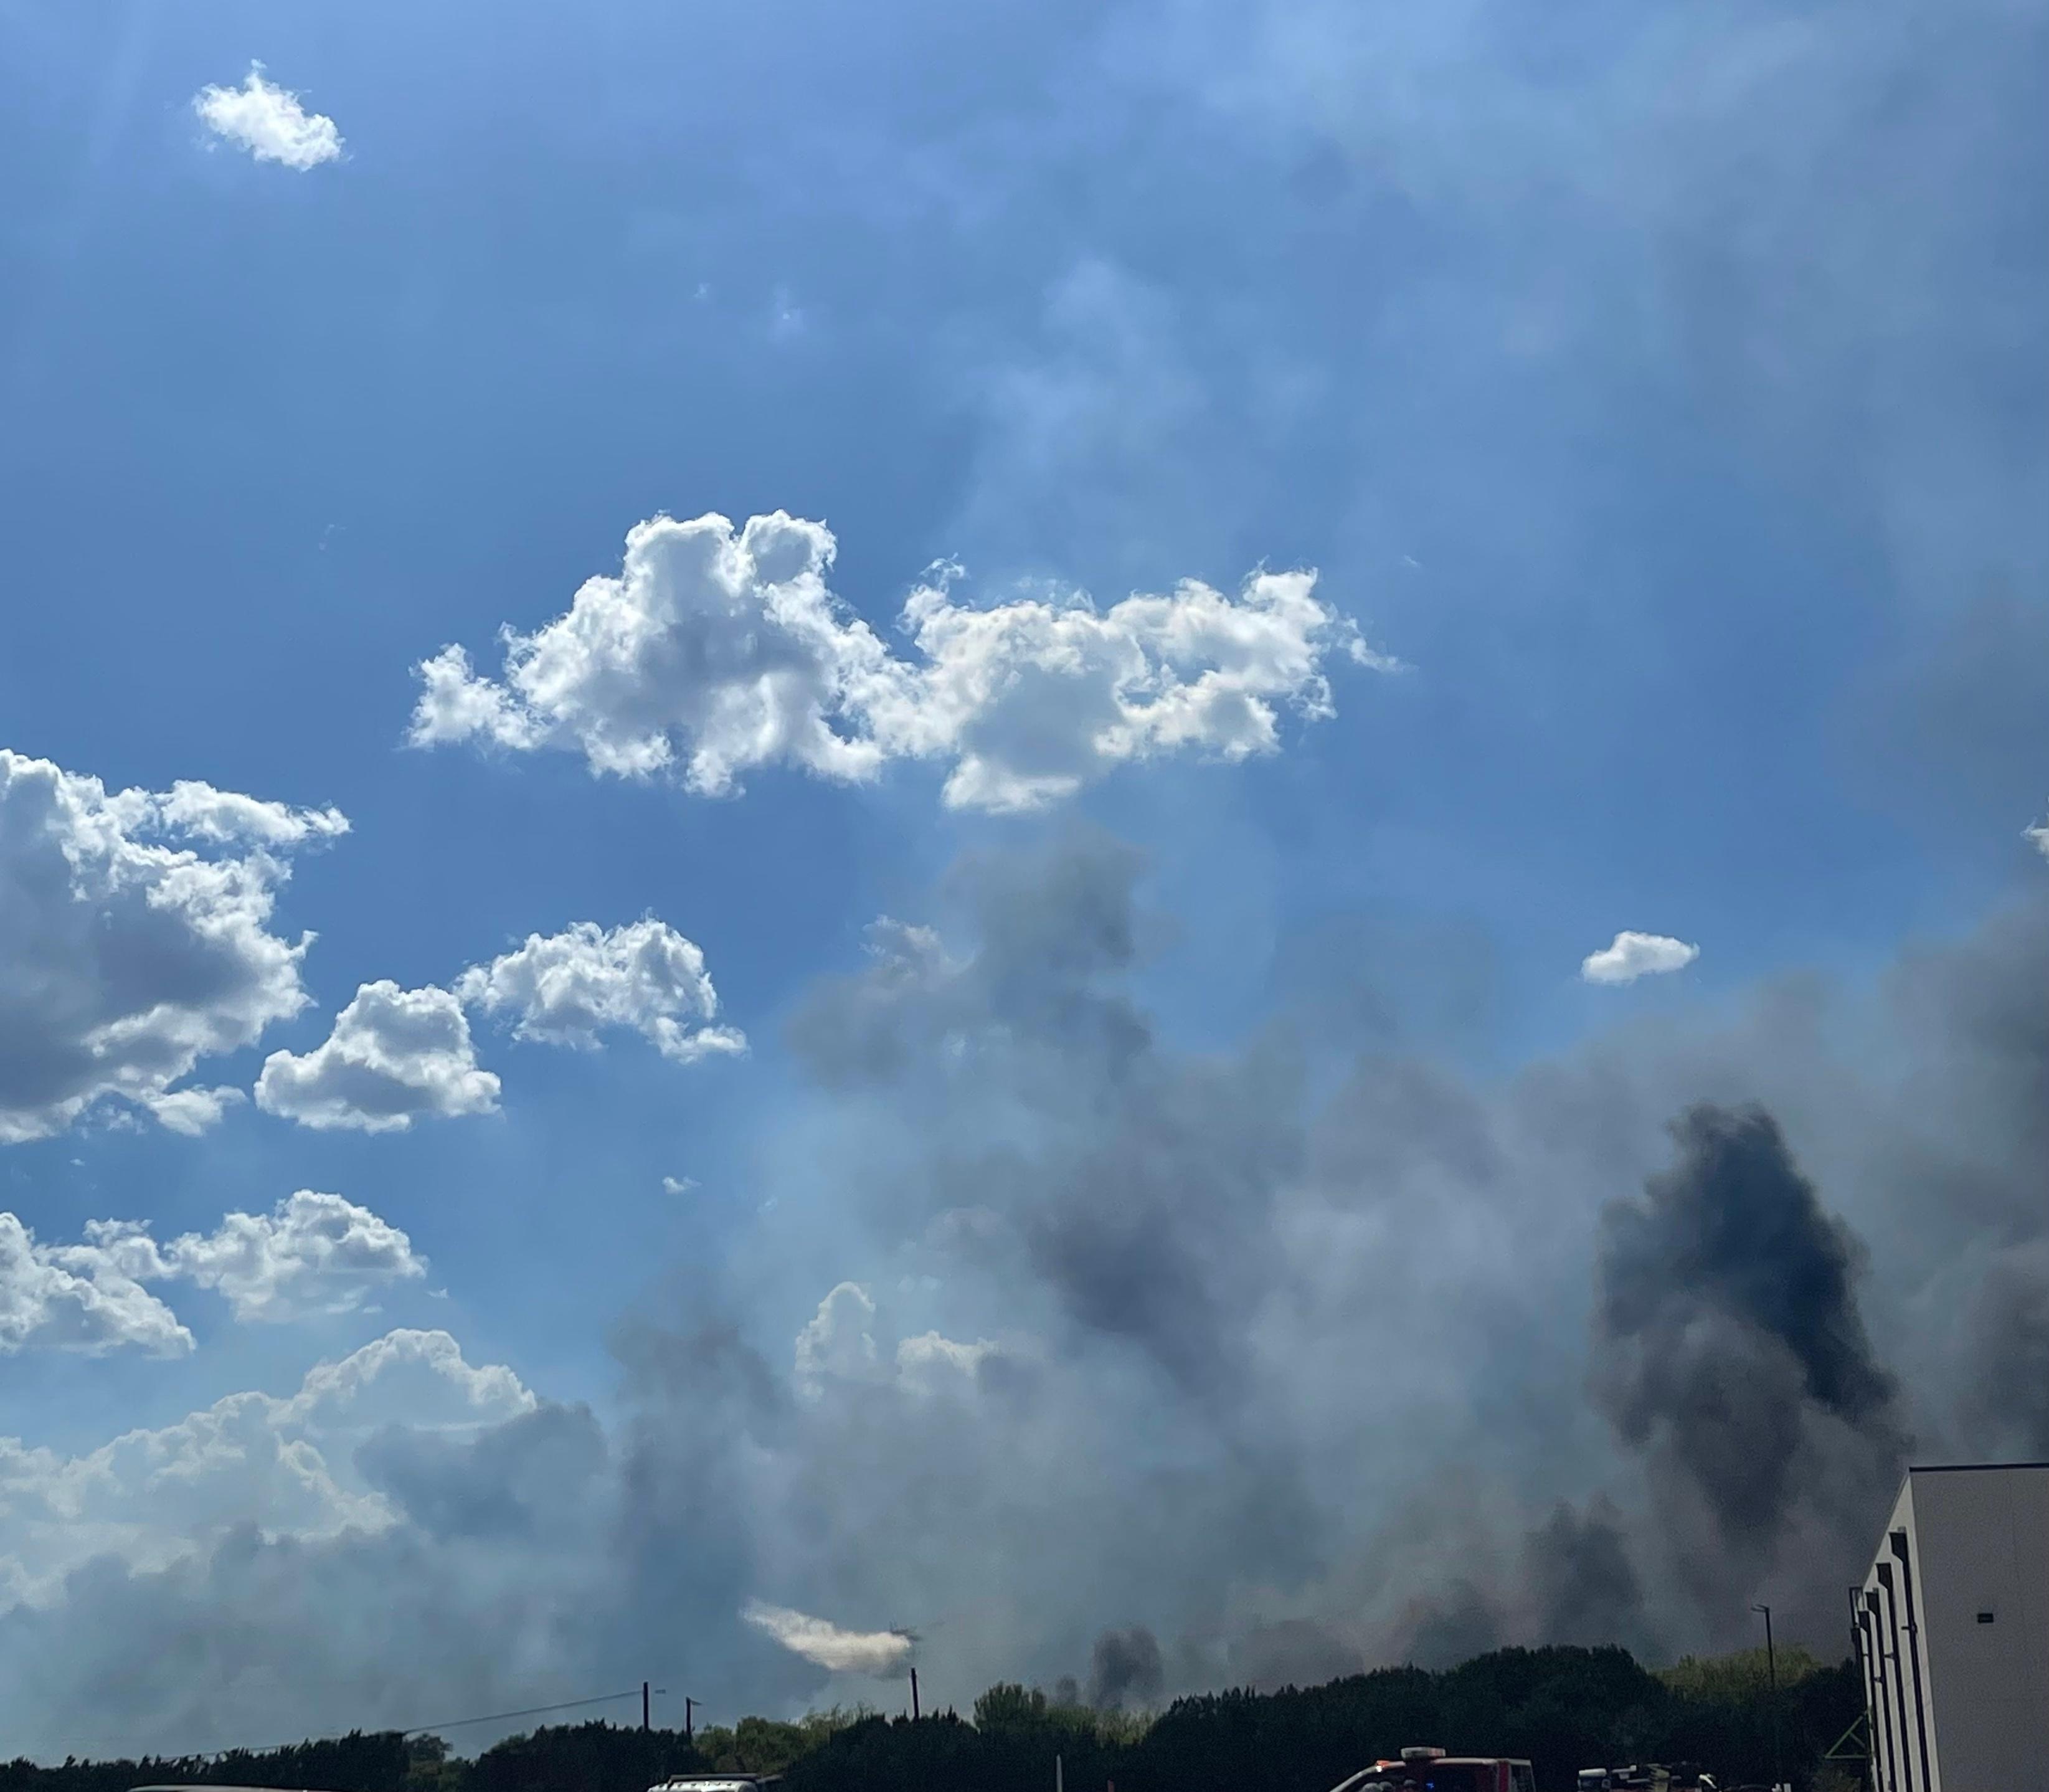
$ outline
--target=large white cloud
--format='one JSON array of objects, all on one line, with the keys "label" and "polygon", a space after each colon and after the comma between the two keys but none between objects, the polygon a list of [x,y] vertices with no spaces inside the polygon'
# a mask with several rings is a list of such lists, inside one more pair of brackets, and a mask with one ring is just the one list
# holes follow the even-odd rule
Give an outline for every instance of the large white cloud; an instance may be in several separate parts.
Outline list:
[{"label": "large white cloud", "polygon": [[345,833],[348,823],[336,810],[300,810],[185,782],[166,793],[107,791],[99,780],[0,748],[0,1144],[58,1132],[103,1099],[129,1102],[177,1130],[194,1131],[216,1119],[227,1091],[173,1088],[202,1058],[251,1044],[266,1026],[303,1007],[300,961],[311,935],[290,943],[268,931],[287,851]]},{"label": "large white cloud", "polygon": [[408,990],[387,979],[364,985],[337,1017],[329,1038],[307,1054],[279,1051],[266,1059],[255,1088],[257,1104],[265,1110],[317,1129],[351,1129],[372,1132],[404,1130],[417,1118],[461,1116],[496,1110],[500,1079],[478,1067],[468,1020],[456,995],[434,985]]},{"label": "large white cloud", "polygon": [[168,1356],[191,1350],[192,1335],[146,1284],[181,1281],[220,1292],[239,1322],[270,1322],[356,1310],[379,1286],[422,1278],[427,1269],[406,1234],[370,1211],[335,1195],[301,1190],[278,1203],[269,1215],[229,1213],[212,1234],[192,1232],[160,1243],[144,1221],[87,1221],[84,1242],[61,1245],[41,1243],[14,1213],[0,1211],[0,1354],[32,1348],[64,1350],[95,1355],[126,1347]]},{"label": "large white cloud", "polygon": [[510,1368],[500,1364],[469,1365],[454,1338],[444,1330],[395,1329],[340,1360],[317,1365],[288,1405],[290,1423],[328,1436],[362,1436],[386,1424],[447,1433],[468,1432],[533,1410],[538,1402]]},{"label": "large white cloud", "polygon": [[1588,982],[1604,984],[1626,984],[1647,975],[1670,974],[1685,968],[1699,957],[1699,947],[1670,937],[1630,931],[1619,931],[1609,946],[1588,955],[1582,962],[1581,976]]},{"label": "large white cloud", "polygon": [[301,172],[340,157],[344,144],[332,119],[304,110],[297,95],[266,80],[260,64],[253,64],[242,85],[235,88],[209,84],[194,97],[193,107],[212,132],[247,150],[258,161],[276,162]]},{"label": "large white cloud", "polygon": [[463,1436],[533,1411],[538,1402],[507,1368],[469,1364],[446,1332],[396,1331],[339,1361],[317,1366],[288,1398],[251,1391],[231,1394],[169,1426],[131,1432],[75,1457],[0,1437],[0,1606],[58,1597],[65,1575],[91,1557],[111,1556],[133,1568],[150,1569],[212,1548],[235,1527],[252,1526],[265,1537],[332,1536],[347,1528],[376,1531],[394,1522],[389,1502],[362,1481],[351,1464],[356,1445],[388,1426]]},{"label": "large white cloud", "polygon": [[628,1028],[645,1036],[667,1057],[681,1063],[745,1051],[747,1040],[740,1030],[717,1024],[719,1001],[699,947],[667,924],[650,918],[608,930],[581,921],[553,935],[531,935],[515,950],[463,971],[451,989],[433,985],[406,991],[388,980],[364,985],[337,1018],[329,1038],[309,1053],[274,1052],[266,1062],[255,1093],[259,1107],[311,1126],[375,1131],[403,1130],[416,1118],[494,1111],[500,1089],[498,1076],[478,1067],[466,1009],[509,1018],[515,1036],[546,1044],[596,1049],[605,1032]]},{"label": "large white cloud", "polygon": [[956,1340],[933,1330],[890,1343],[884,1316],[868,1286],[849,1280],[834,1286],[798,1334],[794,1349],[794,1384],[800,1394],[814,1401],[824,1397],[834,1385],[887,1387],[916,1397],[972,1392],[984,1361],[1001,1355],[1001,1347],[990,1339]]},{"label": "large white cloud", "polygon": [[98,1356],[126,1347],[168,1357],[191,1350],[192,1337],[169,1308],[146,1290],[119,1257],[94,1245],[65,1246],[41,1244],[15,1214],[0,1211],[0,1354],[29,1348],[61,1349]]},{"label": "large white cloud", "polygon": [[674,929],[651,918],[608,931],[584,921],[551,936],[531,935],[518,950],[465,972],[455,989],[461,1000],[493,1014],[511,1013],[518,1037],[570,1046],[595,1047],[605,1030],[630,1028],[651,1040],[665,1055],[684,1063],[710,1054],[744,1051],[745,1036],[735,1029],[714,1024],[719,1003],[699,947]]},{"label": "large white cloud", "polygon": [[522,752],[549,745],[581,752],[593,772],[643,775],[674,771],[693,791],[724,795],[753,768],[790,764],[838,781],[863,781],[897,758],[950,761],[945,799],[951,807],[1023,810],[1060,799],[1118,764],[1184,750],[1233,760],[1275,748],[1282,707],[1313,719],[1333,713],[1326,665],[1333,656],[1381,665],[1350,623],[1316,597],[1314,572],[1257,573],[1234,597],[1193,581],[1098,609],[1081,593],[1021,598],[983,608],[955,602],[944,576],[911,593],[900,619],[916,655],[901,658],[826,586],[836,542],[825,526],[779,513],[752,518],[738,531],[724,516],[651,519],[629,531],[620,574],[587,580],[566,613],[531,634],[508,633],[503,679],[478,677],[465,650],[453,645],[426,662],[410,737],[419,745],[473,739]]},{"label": "large white cloud", "polygon": [[332,1313],[354,1310],[380,1285],[423,1278],[427,1268],[406,1234],[367,1209],[335,1194],[301,1190],[285,1199],[267,1215],[232,1212],[212,1235],[187,1234],[172,1241],[163,1254],[175,1277],[220,1292],[240,1321],[278,1321],[310,1312]]},{"label": "large white cloud", "polygon": [[89,1221],[85,1247],[135,1281],[182,1281],[220,1292],[240,1322],[278,1322],[312,1314],[355,1311],[379,1286],[424,1277],[427,1264],[414,1251],[408,1235],[367,1208],[334,1194],[301,1190],[280,1201],[268,1215],[230,1212],[213,1234],[189,1233],[159,1245],[142,1222]]}]

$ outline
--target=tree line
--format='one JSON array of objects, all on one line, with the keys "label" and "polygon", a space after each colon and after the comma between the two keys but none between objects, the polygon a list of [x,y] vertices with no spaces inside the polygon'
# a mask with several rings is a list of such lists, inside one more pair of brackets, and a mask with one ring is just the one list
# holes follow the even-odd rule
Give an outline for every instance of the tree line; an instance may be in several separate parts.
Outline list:
[{"label": "tree line", "polygon": [[1400,1666],[1266,1694],[1241,1690],[1181,1698],[1152,1718],[1093,1710],[1018,1685],[997,1685],[977,1699],[970,1719],[951,1711],[917,1720],[832,1711],[790,1724],[752,1717],[694,1734],[595,1722],[542,1728],[461,1759],[439,1737],[364,1732],[259,1753],[40,1765],[22,1759],[0,1767],[0,1792],[126,1792],[140,1785],[210,1784],[334,1792],[643,1792],[673,1775],[725,1771],[783,1774],[787,1792],[1049,1792],[1057,1756],[1067,1792],[1325,1792],[1359,1768],[1413,1743],[1530,1759],[1540,1792],[1572,1792],[1579,1768],[1653,1761],[1700,1763],[1728,1787],[1771,1783],[1775,1747],[1798,1792],[1849,1792],[1861,1763],[1828,1758],[1863,1710],[1853,1664],[1828,1666],[1794,1651],[1781,1652],[1775,1697],[1759,1652],[1648,1671],[1620,1647],[1499,1650],[1441,1672]]}]

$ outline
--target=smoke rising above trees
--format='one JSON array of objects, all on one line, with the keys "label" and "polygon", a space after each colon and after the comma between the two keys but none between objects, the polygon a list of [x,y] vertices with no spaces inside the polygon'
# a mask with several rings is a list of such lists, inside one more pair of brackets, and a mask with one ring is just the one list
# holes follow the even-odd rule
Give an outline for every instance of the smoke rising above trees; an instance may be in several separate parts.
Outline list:
[{"label": "smoke rising above trees", "polygon": [[[1954,1084],[1963,1062],[2042,1028],[1983,1009],[2010,989],[2016,934],[2049,966],[2035,901],[1953,947],[1915,952],[1874,996],[1787,983],[1709,1016],[1622,1029],[1581,1052],[1490,1083],[1421,1054],[1366,1051],[1334,1084],[1309,1029],[1281,1014],[1238,1051],[1194,1057],[1168,1048],[1133,990],[1165,924],[1143,908],[1140,866],[1118,843],[1076,832],[1042,857],[973,861],[956,875],[955,926],[890,923],[889,938],[917,938],[916,960],[880,949],[867,974],[822,989],[792,1030],[827,1083],[916,1116],[931,1149],[890,1194],[886,1217],[941,1239],[953,1269],[1035,1286],[1058,1308],[1060,1349],[1144,1359],[1162,1397],[1223,1427],[1223,1454],[1258,1464],[1270,1510],[1230,1537],[1230,1567],[1266,1589],[1259,1627],[1315,1652],[1447,1656],[1503,1640],[1619,1640],[1669,1650],[1742,1638],[1759,1592],[1832,1638],[1838,1586],[1891,1492],[1915,1432],[2024,1432],[2041,1421],[2024,1378],[2000,1372],[2049,1322],[2039,1246],[2008,1244],[1957,1345],[1917,1314],[1915,1275],[1945,1254],[1877,1265],[1846,1207],[1895,1246],[1969,1230],[1915,1173],[1986,1149],[1898,1090]],[[1915,1387],[1898,1380],[1918,1326],[1941,1360]],[[1339,1510],[1347,1487],[1380,1505],[1379,1539]],[[1989,1117],[1995,1133],[2035,1132],[2024,1098]]]},{"label": "smoke rising above trees", "polygon": [[1864,1250],[1847,1226],[1824,1211],[1814,1185],[1798,1170],[1779,1125],[1761,1106],[1736,1110],[1705,1103],[1687,1110],[1673,1125],[1678,1163],[1648,1180],[1640,1200],[1615,1202],[1604,1215],[1595,1316],[1594,1393],[1624,1445],[1644,1460],[1668,1541],[1685,1539],[1685,1561],[1700,1563],[1703,1538],[1689,1534],[1704,1521],[1713,1534],[1713,1575],[1751,1587],[1770,1566],[1795,1507],[1833,1496],[1840,1503],[1822,1522],[1841,1525],[1833,1558],[1849,1561],[1867,1538],[1872,1496],[1892,1484],[1905,1463],[1895,1378],[1877,1361],[1855,1293]]},{"label": "smoke rising above trees", "polygon": [[[1347,1044],[1283,1003],[1237,1046],[1198,1052],[1169,1044],[1146,992],[1182,972],[1140,853],[1105,834],[1075,830],[1041,851],[970,856],[918,914],[876,928],[864,964],[814,989],[787,1029],[814,1087],[800,1153],[768,1164],[766,1195],[817,1178],[803,1234],[762,1220],[759,1265],[680,1277],[618,1327],[619,1415],[551,1405],[463,1436],[374,1436],[353,1459],[385,1527],[306,1538],[244,1528],[163,1569],[98,1563],[52,1602],[0,1612],[0,1666],[52,1712],[112,1672],[132,1675],[141,1732],[200,1742],[266,1728],[413,1722],[428,1667],[461,1707],[516,1708],[540,1686],[686,1674],[696,1697],[758,1710],[819,1697],[841,1658],[792,1652],[745,1611],[825,1611],[858,1638],[945,1609],[920,1670],[932,1708],[1017,1677],[1129,1710],[1221,1684],[1304,1685],[1387,1661],[1441,1665],[1498,1643],[1623,1641],[1653,1657],[1748,1641],[1750,1600],[1770,1599],[1790,1637],[1832,1648],[1841,1586],[1888,1496],[1908,1436],[1936,1451],[1995,1448],[2045,1422],[2025,1350],[2044,1335],[2043,1223],[2026,1196],[2046,1136],[2033,1099],[2049,1051],[2024,992],[2049,982],[2049,925],[2035,899],[1962,941],[1914,952],[1875,993],[1769,987],[1730,1007],[1627,1027],[1507,1076],[1479,1074],[1379,1026]],[[348,1614],[399,1576],[412,1642],[365,1654]],[[1368,958],[1330,970],[1370,984],[1382,970]],[[1958,1288],[1953,1263],[1998,1269]]]}]

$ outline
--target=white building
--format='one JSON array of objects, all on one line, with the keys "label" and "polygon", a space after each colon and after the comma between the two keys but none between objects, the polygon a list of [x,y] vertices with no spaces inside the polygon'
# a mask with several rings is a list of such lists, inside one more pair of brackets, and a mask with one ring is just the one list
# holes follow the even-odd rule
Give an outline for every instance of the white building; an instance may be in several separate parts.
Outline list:
[{"label": "white building", "polygon": [[1908,1471],[1869,1572],[1852,1596],[1857,1650],[1869,1719],[1874,1792],[2049,1792],[2049,1464],[1913,1468]]}]

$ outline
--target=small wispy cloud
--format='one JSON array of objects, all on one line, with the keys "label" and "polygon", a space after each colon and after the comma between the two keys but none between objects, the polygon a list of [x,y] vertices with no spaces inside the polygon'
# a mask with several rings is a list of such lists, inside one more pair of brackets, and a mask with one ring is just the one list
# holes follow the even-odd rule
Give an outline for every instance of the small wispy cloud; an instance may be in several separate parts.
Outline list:
[{"label": "small wispy cloud", "polygon": [[247,150],[259,161],[277,162],[302,172],[340,157],[344,143],[334,121],[324,115],[307,113],[296,94],[265,80],[261,63],[253,63],[243,85],[235,88],[208,84],[193,99],[194,109],[212,133]]},{"label": "small wispy cloud", "polygon": [[686,1176],[665,1175],[662,1179],[662,1187],[664,1191],[673,1195],[679,1195],[694,1191],[699,1185],[696,1179]]},{"label": "small wispy cloud", "polygon": [[909,1638],[896,1631],[857,1632],[842,1629],[826,1620],[791,1610],[751,1600],[741,1612],[742,1619],[793,1653],[832,1672],[863,1673],[879,1678],[892,1678],[907,1666],[913,1644]]},{"label": "small wispy cloud", "polygon": [[1699,957],[1700,947],[1671,937],[1631,931],[1619,931],[1611,946],[1588,955],[1582,962],[1580,976],[1589,982],[1612,985],[1630,983],[1643,976],[1671,973],[1683,969]]}]

